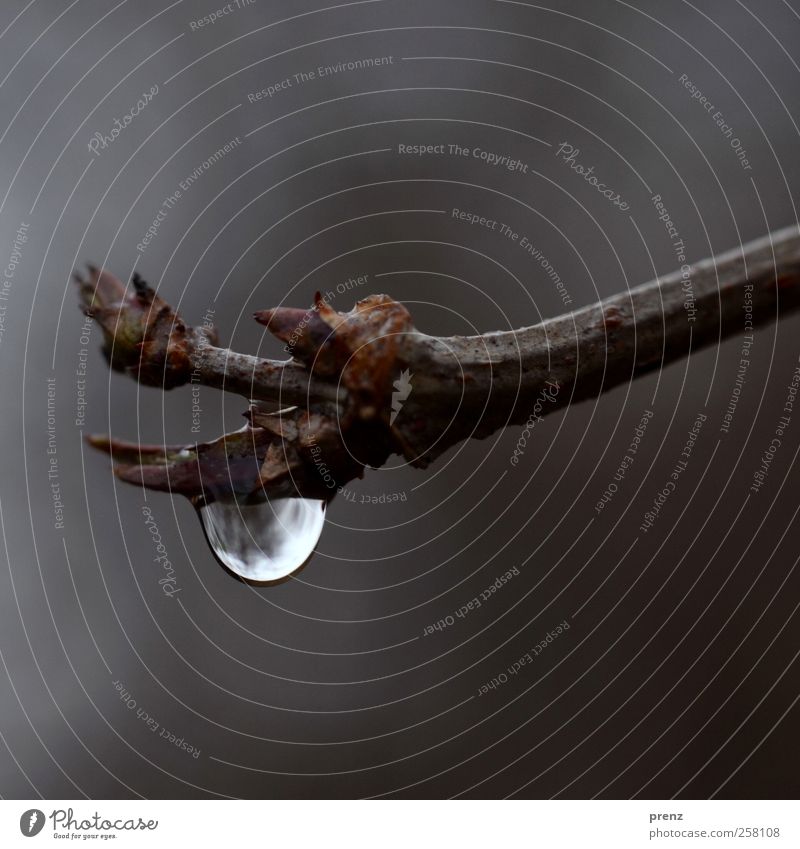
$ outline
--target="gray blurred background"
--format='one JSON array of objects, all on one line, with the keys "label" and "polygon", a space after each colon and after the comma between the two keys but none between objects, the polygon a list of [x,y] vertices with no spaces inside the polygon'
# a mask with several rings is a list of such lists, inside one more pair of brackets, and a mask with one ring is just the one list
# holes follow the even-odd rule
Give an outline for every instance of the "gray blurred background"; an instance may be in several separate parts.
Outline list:
[{"label": "gray blurred background", "polygon": [[[534,323],[670,271],[680,263],[651,198],[660,194],[693,261],[796,221],[800,16],[796,0],[689,2],[394,0],[231,3],[217,20],[197,23],[221,7],[199,3],[6,1],[0,22],[3,320],[0,353],[3,394],[0,493],[0,791],[6,797],[349,797],[354,796],[793,797],[800,791],[795,765],[800,634],[796,545],[798,420],[791,422],[759,494],[748,489],[774,432],[800,351],[797,318],[759,330],[730,431],[719,431],[738,376],[740,338],[544,420],[516,469],[509,465],[519,429],[457,447],[425,472],[396,465],[352,483],[354,498],[334,500],[316,555],[295,581],[260,589],[233,581],[211,557],[189,502],[120,484],[82,438],[96,432],[151,442],[192,441],[192,393],[143,388],[106,368],[97,327],[85,338],[70,273],[89,260],[127,279],[135,268],[195,324],[211,308],[223,342],[236,350],[281,357],[281,346],[249,318],[253,310],[283,303],[299,307],[351,277],[369,275],[366,283],[335,298],[338,310],[375,291],[406,302],[421,330],[439,334],[484,332]],[[203,389],[201,439],[241,426],[242,400]],[[677,461],[699,412],[707,417],[677,489],[647,534],[638,529]],[[454,208],[506,223],[538,248],[568,291],[568,306],[540,261],[500,233],[453,218]],[[629,206],[613,206],[556,154],[566,142]],[[178,593],[168,598],[142,510],[150,507],[175,571]],[[602,513],[595,511],[647,410],[654,411],[633,463]],[[399,145],[458,144],[470,155],[404,155]],[[515,676],[506,670],[565,620],[570,624]],[[454,614],[511,570],[511,579],[463,619]],[[512,172],[471,155],[478,148],[525,164]],[[389,504],[360,503],[362,495],[404,494]],[[82,360],[85,364],[86,416],[79,413]],[[152,99],[126,122],[144,91]],[[155,237],[141,243],[162,210]],[[307,74],[341,62],[339,72]]]}]

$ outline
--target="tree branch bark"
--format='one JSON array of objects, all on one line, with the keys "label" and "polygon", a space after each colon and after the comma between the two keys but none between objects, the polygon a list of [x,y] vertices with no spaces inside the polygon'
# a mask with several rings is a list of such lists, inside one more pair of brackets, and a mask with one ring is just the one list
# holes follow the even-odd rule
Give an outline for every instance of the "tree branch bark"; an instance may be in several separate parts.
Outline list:
[{"label": "tree branch bark", "polygon": [[[91,268],[88,280],[78,278],[85,311],[101,322],[111,367],[127,370],[145,384],[169,388],[193,381],[250,398],[294,407],[278,414],[251,407],[247,428],[204,446],[140,447],[98,436],[92,442],[123,461],[116,471],[124,479],[202,499],[229,496],[256,498],[288,490],[325,497],[369,466],[380,466],[391,453],[401,453],[414,465],[425,466],[451,446],[468,437],[484,437],[502,427],[525,422],[534,406],[543,414],[603,392],[731,335],[780,318],[800,307],[800,230],[792,226],[574,312],[519,330],[466,337],[437,337],[418,332],[405,308],[387,296],[370,296],[349,313],[338,313],[318,297],[313,310],[278,308],[255,314],[294,354],[288,361],[265,360],[217,347],[214,330],[190,327],[137,277],[131,290],[107,272]],[[235,446],[236,475],[230,471],[231,445]]]}]

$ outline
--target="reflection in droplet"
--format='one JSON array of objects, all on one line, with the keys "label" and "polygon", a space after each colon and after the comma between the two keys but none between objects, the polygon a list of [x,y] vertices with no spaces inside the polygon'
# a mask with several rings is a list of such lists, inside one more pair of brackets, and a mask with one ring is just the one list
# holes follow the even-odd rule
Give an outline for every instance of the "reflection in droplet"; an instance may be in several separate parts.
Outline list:
[{"label": "reflection in droplet", "polygon": [[311,555],[320,537],[325,521],[325,501],[295,497],[272,499],[252,505],[215,501],[202,507],[198,511],[210,546],[224,566],[247,581],[271,582],[283,579],[302,567]]}]

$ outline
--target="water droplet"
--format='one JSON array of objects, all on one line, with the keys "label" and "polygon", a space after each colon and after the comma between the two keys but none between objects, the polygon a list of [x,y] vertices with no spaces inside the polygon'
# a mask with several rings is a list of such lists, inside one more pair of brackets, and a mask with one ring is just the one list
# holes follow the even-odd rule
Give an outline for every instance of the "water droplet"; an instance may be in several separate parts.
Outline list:
[{"label": "water droplet", "polygon": [[312,554],[321,534],[325,519],[325,501],[294,497],[284,497],[265,501],[261,503],[244,505],[231,501],[215,501],[199,508],[198,512],[209,544],[218,559],[227,569],[246,580],[256,582],[272,582],[285,579],[304,565]]}]

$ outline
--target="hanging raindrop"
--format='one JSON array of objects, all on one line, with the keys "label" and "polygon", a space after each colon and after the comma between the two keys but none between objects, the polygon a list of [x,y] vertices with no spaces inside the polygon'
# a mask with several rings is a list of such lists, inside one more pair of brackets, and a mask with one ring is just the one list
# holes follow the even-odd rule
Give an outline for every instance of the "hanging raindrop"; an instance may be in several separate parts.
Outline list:
[{"label": "hanging raindrop", "polygon": [[285,579],[302,567],[310,557],[321,535],[325,520],[325,501],[298,497],[284,497],[246,505],[231,501],[214,501],[198,508],[198,512],[210,547],[223,566],[246,581],[269,583]]}]

